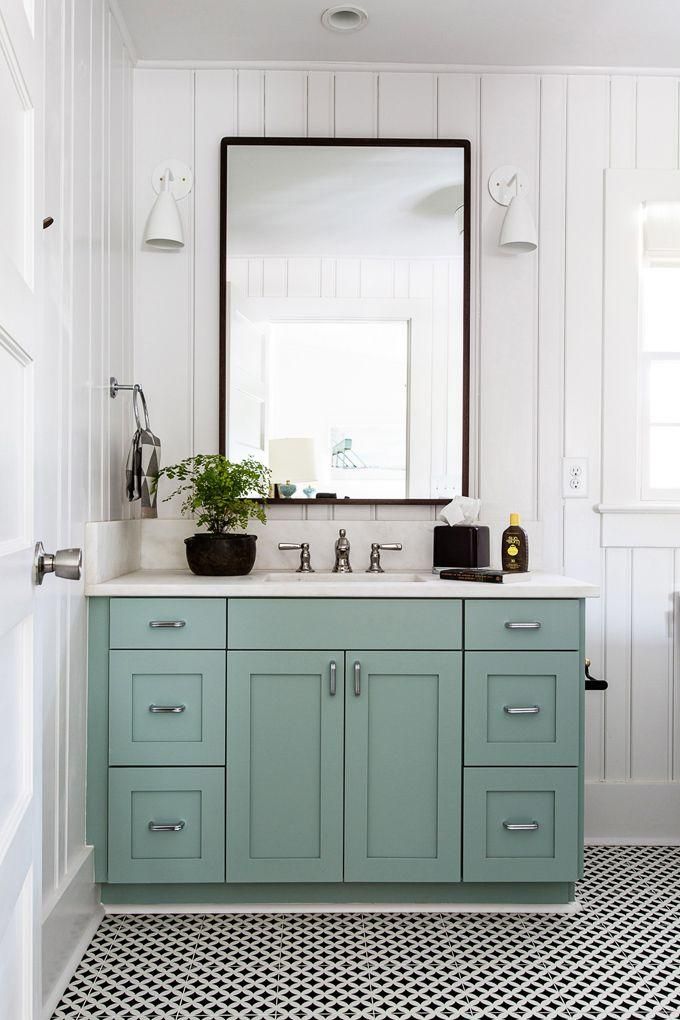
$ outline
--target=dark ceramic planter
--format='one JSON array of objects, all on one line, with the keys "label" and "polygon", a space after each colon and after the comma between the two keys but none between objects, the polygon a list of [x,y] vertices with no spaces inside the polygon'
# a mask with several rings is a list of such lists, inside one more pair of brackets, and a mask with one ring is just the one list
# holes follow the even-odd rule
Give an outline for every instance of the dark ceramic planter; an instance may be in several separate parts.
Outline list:
[{"label": "dark ceramic planter", "polygon": [[243,534],[198,534],[185,539],[186,555],[189,567],[194,574],[208,576],[232,576],[249,574],[255,564],[257,535]]}]

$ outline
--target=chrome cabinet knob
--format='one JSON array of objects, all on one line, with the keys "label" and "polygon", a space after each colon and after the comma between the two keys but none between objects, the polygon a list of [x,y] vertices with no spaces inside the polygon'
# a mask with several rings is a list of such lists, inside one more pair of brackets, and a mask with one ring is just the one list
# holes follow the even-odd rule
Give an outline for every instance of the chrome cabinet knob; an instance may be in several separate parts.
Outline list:
[{"label": "chrome cabinet knob", "polygon": [[38,542],[35,547],[34,560],[34,577],[36,585],[41,585],[46,574],[53,573],[62,578],[70,580],[80,580],[82,572],[82,549],[76,548],[62,549],[53,554],[45,552],[42,542]]}]

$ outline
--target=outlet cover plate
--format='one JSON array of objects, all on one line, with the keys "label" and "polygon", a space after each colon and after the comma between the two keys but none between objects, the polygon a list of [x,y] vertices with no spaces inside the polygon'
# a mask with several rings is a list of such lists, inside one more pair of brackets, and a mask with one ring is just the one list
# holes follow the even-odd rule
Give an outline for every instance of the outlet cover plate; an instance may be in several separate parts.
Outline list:
[{"label": "outlet cover plate", "polygon": [[581,458],[575,457],[569,458],[565,457],[563,460],[562,485],[564,498],[580,498],[587,497],[588,493],[588,462],[586,458]]}]

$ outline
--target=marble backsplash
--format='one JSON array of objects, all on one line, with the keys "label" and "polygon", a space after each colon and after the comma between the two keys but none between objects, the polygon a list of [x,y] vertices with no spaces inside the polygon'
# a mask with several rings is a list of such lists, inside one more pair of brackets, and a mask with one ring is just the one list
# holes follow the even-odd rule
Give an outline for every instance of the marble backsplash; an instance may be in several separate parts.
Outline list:
[{"label": "marble backsplash", "polygon": [[[334,560],[334,546],[340,527],[345,527],[351,545],[350,560],[357,573],[368,568],[371,542],[402,543],[402,551],[387,551],[382,554],[384,570],[393,572],[430,570],[432,566],[432,532],[437,520],[387,519],[342,519],[336,515],[334,520],[303,519],[294,514],[288,519],[277,514],[264,525],[254,521],[247,530],[258,536],[256,570],[295,570],[299,562],[298,551],[278,551],[278,542],[309,542],[313,568],[317,570],[331,570]],[[89,584],[99,583],[135,570],[187,569],[183,540],[197,531],[192,522],[181,519],[157,519],[90,523],[86,525],[85,550],[85,576]],[[531,569],[541,569],[541,522],[526,522],[523,526],[528,531]],[[500,562],[500,537],[507,522],[484,520],[490,527],[491,561],[496,567]],[[390,509],[399,511],[412,509],[406,506]]]}]

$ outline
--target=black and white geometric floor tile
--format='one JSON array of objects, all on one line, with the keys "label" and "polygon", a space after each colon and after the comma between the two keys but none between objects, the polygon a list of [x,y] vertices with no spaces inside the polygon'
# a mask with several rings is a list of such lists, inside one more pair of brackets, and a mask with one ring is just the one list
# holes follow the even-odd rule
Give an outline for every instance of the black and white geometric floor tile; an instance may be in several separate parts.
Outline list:
[{"label": "black and white geometric floor tile", "polygon": [[110,915],[104,919],[54,1015],[53,1020],[417,1020],[680,1020],[680,847],[589,847],[586,852],[586,875],[577,892],[583,908],[576,914],[375,914]]}]

